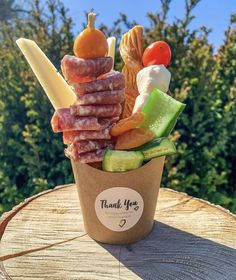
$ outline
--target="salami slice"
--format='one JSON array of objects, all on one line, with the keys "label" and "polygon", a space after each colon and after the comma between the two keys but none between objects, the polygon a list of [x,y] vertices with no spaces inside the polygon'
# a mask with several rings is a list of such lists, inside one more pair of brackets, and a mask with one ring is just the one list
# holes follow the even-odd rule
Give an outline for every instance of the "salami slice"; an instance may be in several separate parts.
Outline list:
[{"label": "salami slice", "polygon": [[99,105],[104,104],[102,105],[109,104],[113,104],[122,103],[124,100],[124,90],[118,90],[114,91],[105,91],[92,93],[82,94],[77,94],[77,100],[75,104],[80,105]]},{"label": "salami slice", "polygon": [[[84,163],[101,162],[105,153],[106,149],[98,149],[98,150],[90,152],[83,153],[78,155],[76,159],[74,160],[77,162]],[[65,152],[66,156],[69,156],[66,154]]]},{"label": "salami slice", "polygon": [[53,115],[51,120],[51,124],[53,132],[57,133],[58,132],[68,131],[83,130],[81,131],[87,130],[89,131],[100,130],[104,129],[110,126],[119,120],[119,117],[107,118],[103,118],[97,119],[99,118],[90,116],[88,117],[82,117],[74,116],[70,114],[70,109],[68,108],[62,108],[64,109],[59,109],[55,111]]},{"label": "salami slice", "polygon": [[68,145],[72,143],[77,142],[81,140],[86,140],[105,139],[111,139],[111,136],[109,132],[111,128],[107,128],[102,130],[96,131],[67,131],[63,132],[63,142]]},{"label": "salami slice", "polygon": [[98,119],[99,124],[101,127],[101,129],[105,129],[105,128],[113,126],[119,119],[119,117],[114,117],[112,118],[102,118]]},{"label": "salami slice", "polygon": [[125,85],[125,79],[123,74],[117,71],[110,71],[110,72],[97,78],[97,80],[83,83],[73,83],[71,84],[77,94],[93,93],[95,92],[108,91],[119,90],[124,89]]},{"label": "salami slice", "polygon": [[69,55],[65,55],[62,60],[61,62],[61,66],[62,72],[65,78],[68,82],[69,84],[74,83],[82,83],[94,80],[99,76],[103,74],[108,73],[112,68],[113,60],[111,57],[107,57],[92,59],[84,59]]},{"label": "salami slice", "polygon": [[114,148],[114,141],[108,140],[83,140],[70,144],[65,150],[65,154],[70,158],[76,161],[77,161],[80,154],[92,151],[103,148],[110,148],[110,149]]},{"label": "salami slice", "polygon": [[86,117],[79,117],[71,115],[70,110],[69,108],[63,108],[55,111],[53,116],[52,117],[51,122],[52,130],[55,132],[69,131],[78,130],[99,130],[103,127],[99,124],[98,119],[95,117],[90,116]]},{"label": "salami slice", "polygon": [[87,116],[102,117],[106,118],[107,117],[115,117],[120,115],[122,111],[122,106],[119,104],[115,104],[113,105],[73,105],[70,107],[70,111],[72,115],[79,116]]}]

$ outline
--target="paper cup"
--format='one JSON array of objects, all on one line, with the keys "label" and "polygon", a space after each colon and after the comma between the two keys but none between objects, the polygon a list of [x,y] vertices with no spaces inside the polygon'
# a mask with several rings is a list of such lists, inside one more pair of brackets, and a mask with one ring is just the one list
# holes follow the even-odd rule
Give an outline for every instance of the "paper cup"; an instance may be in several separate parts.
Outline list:
[{"label": "paper cup", "polygon": [[78,163],[71,161],[74,175],[78,191],[83,217],[85,229],[89,236],[95,240],[103,243],[114,244],[126,244],[135,242],[142,239],[150,233],[153,225],[157,199],[162,175],[165,157],[161,157],[152,160],[140,168],[130,171],[118,173],[112,172],[107,172],[91,167],[90,165]]}]

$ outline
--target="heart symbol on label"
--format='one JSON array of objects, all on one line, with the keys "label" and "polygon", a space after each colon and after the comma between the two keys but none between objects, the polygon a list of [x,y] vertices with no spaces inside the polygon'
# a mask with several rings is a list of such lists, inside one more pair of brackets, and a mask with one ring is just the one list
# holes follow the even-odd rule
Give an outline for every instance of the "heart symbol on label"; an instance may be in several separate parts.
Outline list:
[{"label": "heart symbol on label", "polygon": [[124,219],[122,219],[119,224],[119,225],[121,228],[126,224],[126,220]]},{"label": "heart symbol on label", "polygon": [[136,206],[134,209],[136,212],[139,208],[139,206]]}]

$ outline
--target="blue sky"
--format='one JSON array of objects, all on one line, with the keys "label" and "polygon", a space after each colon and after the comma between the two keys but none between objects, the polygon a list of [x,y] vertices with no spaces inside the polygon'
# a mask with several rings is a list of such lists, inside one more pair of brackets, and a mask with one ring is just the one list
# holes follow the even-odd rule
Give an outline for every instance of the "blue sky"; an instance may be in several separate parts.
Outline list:
[{"label": "blue sky", "polygon": [[[70,14],[76,24],[74,29],[75,33],[81,29],[81,23],[85,20],[84,11],[89,11],[93,8],[96,13],[99,13],[98,23],[102,22],[109,26],[119,16],[119,12],[125,13],[131,21],[134,19],[141,25],[148,25],[147,12],[152,11],[156,11],[160,9],[160,1],[158,0],[104,0],[63,0],[65,6],[70,10]],[[236,12],[236,0],[202,0],[196,8],[193,13],[196,17],[192,23],[190,28],[195,28],[204,25],[213,29],[209,39],[217,49],[223,41],[225,31],[229,22],[231,13]],[[173,0],[171,4],[168,20],[170,23],[175,17],[180,18],[183,18],[185,7],[185,0]]]}]

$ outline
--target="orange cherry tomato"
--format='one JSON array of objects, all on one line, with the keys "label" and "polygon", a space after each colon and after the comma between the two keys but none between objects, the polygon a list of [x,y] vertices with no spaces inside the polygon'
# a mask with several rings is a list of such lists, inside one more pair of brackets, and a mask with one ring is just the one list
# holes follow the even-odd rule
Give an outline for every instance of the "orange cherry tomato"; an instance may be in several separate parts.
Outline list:
[{"label": "orange cherry tomato", "polygon": [[146,67],[152,65],[159,65],[163,64],[166,68],[169,64],[171,59],[171,50],[169,46],[166,42],[162,41],[158,41],[151,44],[151,45],[146,48],[143,54],[143,65]]}]

